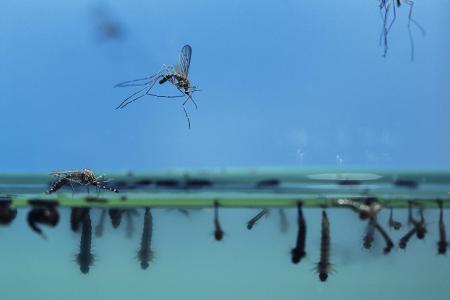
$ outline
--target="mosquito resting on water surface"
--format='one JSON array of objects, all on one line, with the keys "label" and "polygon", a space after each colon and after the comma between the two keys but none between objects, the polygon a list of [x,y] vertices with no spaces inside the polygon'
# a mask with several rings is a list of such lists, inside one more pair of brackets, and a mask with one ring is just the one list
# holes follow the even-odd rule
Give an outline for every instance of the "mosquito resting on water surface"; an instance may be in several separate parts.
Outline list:
[{"label": "mosquito resting on water surface", "polygon": [[104,183],[105,183],[104,176],[96,176],[90,169],[84,169],[80,171],[56,171],[49,174],[57,178],[50,186],[46,193],[50,194],[55,192],[64,186],[70,184],[73,189],[73,185],[95,186],[98,189],[105,189],[117,193],[120,191],[114,188],[105,186]]},{"label": "mosquito resting on water surface", "polygon": [[[124,87],[143,86],[143,88],[134,93],[122,101],[122,103],[115,109],[121,109],[133,102],[147,95],[162,98],[179,98],[184,97],[183,108],[186,117],[188,121],[188,125],[190,129],[190,119],[184,105],[190,100],[194,105],[197,110],[197,105],[192,96],[193,92],[200,91],[194,86],[192,86],[188,78],[188,74],[192,55],[192,49],[190,45],[185,45],[181,50],[178,63],[174,66],[167,66],[163,65],[160,71],[148,77],[123,82],[114,86],[117,87]],[[180,95],[157,95],[150,92],[157,82],[161,84],[168,82],[175,86],[180,93]]]}]

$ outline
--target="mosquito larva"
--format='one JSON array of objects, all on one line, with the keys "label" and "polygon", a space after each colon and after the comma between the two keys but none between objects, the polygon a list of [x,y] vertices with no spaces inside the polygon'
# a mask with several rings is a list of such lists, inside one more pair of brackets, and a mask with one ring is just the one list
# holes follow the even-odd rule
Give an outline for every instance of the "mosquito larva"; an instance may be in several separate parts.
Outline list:
[{"label": "mosquito larva", "polygon": [[317,263],[316,270],[319,275],[320,280],[323,282],[327,280],[328,275],[331,271],[330,254],[330,233],[329,228],[330,226],[326,211],[324,209],[322,212],[321,233],[320,256],[320,261]]},{"label": "mosquito larva", "polygon": [[425,225],[425,222],[423,214],[423,209],[421,208],[419,212],[420,214],[420,221],[413,220],[413,224],[415,228],[416,226],[416,235],[418,239],[424,239],[425,236],[427,232]]},{"label": "mosquito larva", "polygon": [[370,249],[374,240],[375,226],[376,221],[375,221],[374,217],[370,217],[372,218],[369,218],[366,230],[366,233],[363,239],[363,247],[366,249]]},{"label": "mosquito larva", "polygon": [[417,230],[417,227],[414,227],[411,229],[400,239],[399,244],[399,248],[404,249],[406,248],[408,242],[413,235],[416,234]]},{"label": "mosquito larva", "polygon": [[115,229],[119,227],[121,222],[123,211],[122,209],[110,208],[108,211],[111,222],[112,225]]},{"label": "mosquito larva", "polygon": [[267,209],[263,209],[255,216],[250,220],[247,223],[247,229],[250,230],[251,230],[256,223],[265,215],[269,212],[268,211]]},{"label": "mosquito larva", "polygon": [[144,220],[140,248],[137,255],[142,269],[147,269],[151,260],[152,262],[153,256],[153,252],[151,249],[152,234],[153,228],[152,229],[153,224],[153,220],[150,208],[145,208]]},{"label": "mosquito larva", "polygon": [[295,247],[291,250],[291,259],[292,263],[297,264],[306,256],[305,248],[306,240],[306,233],[307,229],[306,224],[303,213],[302,208],[303,203],[299,202],[297,205],[298,217],[298,229],[296,243]]},{"label": "mosquito larva", "polygon": [[440,212],[439,217],[439,241],[437,242],[438,248],[438,254],[445,255],[447,250],[448,244],[448,243],[446,239],[446,233],[445,226],[443,218],[443,204],[442,200],[438,200],[438,204]]},{"label": "mosquito larva", "polygon": [[90,215],[89,208],[83,208],[82,218],[81,223],[82,224],[81,229],[80,246],[79,253],[76,257],[76,260],[80,267],[80,271],[84,274],[88,273],[91,265],[93,265],[94,261],[94,256],[91,251],[92,232],[92,228]]},{"label": "mosquito larva", "polygon": [[104,229],[104,225],[106,217],[107,210],[102,208],[100,216],[98,223],[95,228],[95,234],[98,238],[102,236],[103,234]]},{"label": "mosquito larva", "polygon": [[216,241],[220,241],[223,239],[224,233],[224,232],[221,227],[219,220],[219,216],[218,211],[219,204],[216,200],[214,203],[214,228],[215,226],[214,235]]},{"label": "mosquito larva", "polygon": [[126,233],[126,237],[128,238],[132,238],[134,233],[135,229],[133,221],[133,215],[130,209],[125,211],[126,221],[126,229],[125,227]]},{"label": "mosquito larva", "polygon": [[84,208],[74,207],[72,209],[71,207],[70,218],[70,222],[71,230],[74,232],[78,232],[83,218],[83,213],[85,213],[85,209]]},{"label": "mosquito larva", "polygon": [[400,229],[402,225],[399,221],[395,221],[393,218],[393,209],[391,206],[390,210],[390,214],[388,224],[389,228],[395,228],[393,229],[398,230]]},{"label": "mosquito larva", "polygon": [[280,208],[278,209],[280,225],[280,230],[282,233],[286,233],[287,232],[289,227],[289,223],[284,209]]},{"label": "mosquito larva", "polygon": [[383,251],[385,253],[383,254],[388,254],[392,249],[394,246],[394,244],[392,240],[387,233],[375,219],[375,228],[382,236],[385,241],[386,245]]}]

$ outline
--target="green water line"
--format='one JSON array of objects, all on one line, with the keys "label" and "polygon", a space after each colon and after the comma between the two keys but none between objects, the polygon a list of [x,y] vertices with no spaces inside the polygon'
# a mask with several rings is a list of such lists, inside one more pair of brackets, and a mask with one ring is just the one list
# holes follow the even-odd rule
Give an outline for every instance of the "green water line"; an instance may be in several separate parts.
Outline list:
[{"label": "green water line", "polygon": [[301,200],[305,207],[342,207],[336,203],[338,199],[350,199],[363,200],[368,197],[373,197],[385,207],[401,208],[407,207],[410,201],[425,208],[437,207],[436,199],[442,199],[445,207],[450,207],[450,172],[429,170],[383,170],[353,169],[308,169],[286,168],[257,168],[251,169],[176,170],[160,172],[132,173],[106,173],[96,172],[97,176],[107,174],[108,179],[104,184],[121,189],[119,194],[103,191],[96,193],[94,187],[88,195],[82,186],[83,194],[79,194],[80,186],[76,192],[65,189],[51,195],[44,194],[54,177],[47,174],[0,174],[0,197],[11,201],[13,207],[29,207],[29,199],[53,200],[63,207],[180,207],[191,208],[212,207],[217,200],[221,207],[245,207],[252,208],[275,207],[294,207]]}]

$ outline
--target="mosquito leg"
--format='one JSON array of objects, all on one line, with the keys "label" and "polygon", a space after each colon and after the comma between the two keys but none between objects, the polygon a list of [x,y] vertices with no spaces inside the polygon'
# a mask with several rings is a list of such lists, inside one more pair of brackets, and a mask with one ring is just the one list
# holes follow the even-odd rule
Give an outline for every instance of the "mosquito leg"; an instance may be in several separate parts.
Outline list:
[{"label": "mosquito leg", "polygon": [[186,118],[188,122],[188,127],[190,130],[191,126],[190,119],[188,114],[184,106],[183,107],[183,108]]},{"label": "mosquito leg", "polygon": [[[142,95],[135,97],[136,95],[149,88],[147,86],[134,93],[122,101],[123,102],[114,109],[118,110],[116,109],[121,109],[128,105],[129,104],[141,98],[147,94],[148,93],[145,93]],[[150,88],[151,90],[151,87]],[[134,97],[136,98],[133,98]]]}]

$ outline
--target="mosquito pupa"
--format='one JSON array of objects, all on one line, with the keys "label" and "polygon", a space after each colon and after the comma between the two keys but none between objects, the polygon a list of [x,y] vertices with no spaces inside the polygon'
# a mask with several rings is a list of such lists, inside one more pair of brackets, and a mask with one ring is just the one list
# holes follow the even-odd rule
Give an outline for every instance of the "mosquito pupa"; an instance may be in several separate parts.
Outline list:
[{"label": "mosquito pupa", "polygon": [[323,282],[327,280],[328,275],[331,271],[330,254],[330,226],[327,214],[325,210],[322,211],[321,234],[320,255],[320,259],[316,266],[316,270],[319,275],[319,279]]},{"label": "mosquito pupa", "polygon": [[298,227],[296,243],[295,247],[291,250],[291,259],[292,263],[297,264],[306,256],[305,248],[306,242],[306,231],[307,233],[306,221],[305,221],[302,209],[303,203],[299,201],[297,205],[298,219],[297,218]]},{"label": "mosquito pupa", "polygon": [[395,228],[393,229],[398,230],[400,229],[402,225],[401,222],[397,221],[393,219],[393,209],[391,206],[390,211],[390,213],[388,223],[389,228]]},{"label": "mosquito pupa", "polygon": [[289,227],[289,223],[284,209],[280,208],[278,210],[279,218],[279,222],[280,230],[282,233],[286,233],[287,232]]},{"label": "mosquito pupa", "polygon": [[0,224],[3,225],[9,225],[16,218],[17,214],[17,209],[12,207],[11,206],[12,201],[9,197],[1,198],[0,196]]},{"label": "mosquito pupa", "polygon": [[90,266],[92,266],[94,262],[94,256],[91,251],[92,233],[92,228],[90,215],[89,208],[83,208],[83,215],[81,223],[82,223],[81,229],[80,244],[79,253],[76,257],[76,261],[80,267],[80,271],[84,274],[86,274],[89,272]]},{"label": "mosquito pupa", "polygon": [[100,217],[98,223],[95,228],[95,234],[98,238],[102,236],[104,231],[104,225],[106,217],[107,211],[107,209],[102,209],[100,215]]},{"label": "mosquito pupa", "polygon": [[255,216],[247,222],[247,229],[250,230],[251,230],[256,223],[265,215],[269,212],[268,211],[267,209],[263,209]]},{"label": "mosquito pupa", "polygon": [[388,254],[392,249],[394,246],[394,244],[392,240],[387,233],[375,219],[375,229],[380,233],[384,240],[386,245],[384,249],[383,250],[384,254]]},{"label": "mosquito pupa", "polygon": [[141,268],[145,270],[149,267],[149,262],[151,262],[153,258],[153,252],[151,248],[152,237],[153,227],[152,229],[153,224],[153,220],[150,208],[145,208],[143,228],[140,246],[137,256],[140,262]]},{"label": "mosquito pupa", "polygon": [[121,222],[123,213],[123,209],[111,208],[108,211],[108,212],[111,222],[112,225],[115,229],[119,227]]},{"label": "mosquito pupa", "polygon": [[216,200],[214,203],[214,228],[215,226],[214,235],[216,241],[220,241],[223,239],[224,233],[224,232],[221,227],[219,220],[219,216],[218,211],[219,204]]},{"label": "mosquito pupa", "polygon": [[36,207],[31,209],[28,214],[27,219],[28,224],[34,232],[40,235],[44,238],[46,238],[41,228],[38,227],[37,224],[41,224],[49,226],[54,227],[58,224],[59,220],[59,214],[57,210],[54,206],[45,206],[43,207]]},{"label": "mosquito pupa", "polygon": [[374,217],[370,217],[372,218],[369,218],[366,230],[366,234],[364,235],[363,242],[363,247],[366,249],[370,249],[374,240],[375,226],[376,222]]},{"label": "mosquito pupa", "polygon": [[440,210],[439,217],[439,241],[437,242],[438,250],[438,254],[445,255],[447,250],[448,245],[448,241],[446,239],[446,233],[445,226],[443,218],[443,204],[442,200],[438,200],[439,212]]}]

